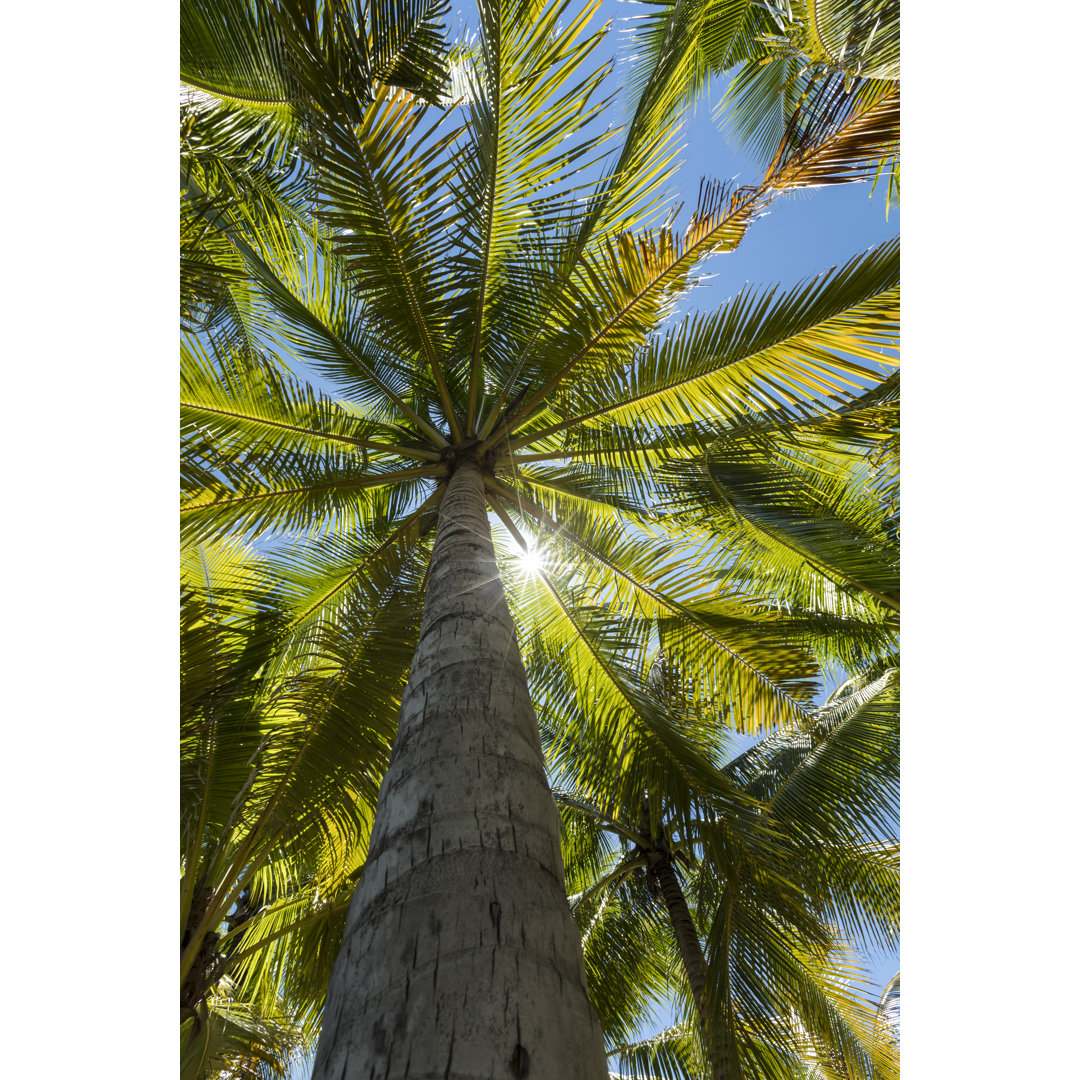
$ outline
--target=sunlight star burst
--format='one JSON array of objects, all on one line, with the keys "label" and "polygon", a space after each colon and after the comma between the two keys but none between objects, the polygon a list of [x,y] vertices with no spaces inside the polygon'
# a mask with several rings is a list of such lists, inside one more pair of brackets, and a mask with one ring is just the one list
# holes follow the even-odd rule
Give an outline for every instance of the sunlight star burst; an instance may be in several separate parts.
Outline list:
[{"label": "sunlight star burst", "polygon": [[518,554],[518,564],[520,573],[525,576],[531,577],[535,576],[544,569],[544,560],[543,553],[537,548],[531,548]]}]

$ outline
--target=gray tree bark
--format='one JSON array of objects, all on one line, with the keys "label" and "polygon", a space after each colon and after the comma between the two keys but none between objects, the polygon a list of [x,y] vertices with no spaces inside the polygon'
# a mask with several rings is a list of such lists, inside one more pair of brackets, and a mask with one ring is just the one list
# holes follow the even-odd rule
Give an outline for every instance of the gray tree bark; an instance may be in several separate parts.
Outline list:
[{"label": "gray tree bark", "polygon": [[420,635],[401,709],[397,739],[380,792],[368,860],[348,913],[344,942],[331,978],[313,1080],[579,1080],[607,1080],[602,1033],[588,998],[580,937],[566,902],[558,819],[543,770],[539,739],[516,639],[494,556],[479,465],[467,458],[454,469],[441,507]]},{"label": "gray tree bark", "polygon": [[702,1037],[709,1060],[712,1080],[728,1080],[728,1067],[708,1010],[706,1001],[707,967],[700,941],[670,857],[666,852],[657,852],[651,861],[652,871],[659,882],[691,989]]}]

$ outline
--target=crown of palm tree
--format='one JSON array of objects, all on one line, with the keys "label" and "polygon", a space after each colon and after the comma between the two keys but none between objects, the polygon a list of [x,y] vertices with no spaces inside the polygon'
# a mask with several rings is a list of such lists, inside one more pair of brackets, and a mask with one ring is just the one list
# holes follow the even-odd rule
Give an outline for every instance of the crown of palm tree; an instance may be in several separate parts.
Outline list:
[{"label": "crown of palm tree", "polygon": [[[628,555],[656,541],[655,514],[649,510],[656,467],[708,451],[711,470],[719,467],[716,434],[767,414],[774,424],[804,420],[825,396],[844,401],[880,381],[895,333],[898,298],[896,244],[889,244],[792,291],[746,290],[711,316],[689,318],[659,337],[653,332],[701,258],[736,246],[756,213],[782,187],[852,178],[852,162],[896,120],[879,110],[772,168],[759,186],[734,192],[708,185],[688,225],[629,230],[655,199],[672,133],[632,123],[619,161],[594,183],[592,161],[610,135],[590,129],[605,71],[582,71],[598,39],[582,36],[586,14],[561,30],[562,5],[510,10],[484,5],[480,43],[457,64],[460,105],[438,115],[401,92],[379,87],[357,123],[336,92],[302,114],[317,165],[308,171],[316,217],[278,198],[279,216],[202,209],[207,233],[228,247],[241,283],[231,286],[222,324],[184,340],[183,410],[187,436],[184,529],[194,539],[273,532],[334,537],[310,548],[322,581],[297,602],[297,624],[324,621],[361,580],[410,540],[420,556],[447,474],[465,456],[481,463],[491,509],[523,545],[523,531],[574,547],[598,585],[665,614],[719,658],[731,696],[767,689],[767,714],[741,704],[741,717],[773,723],[797,716],[807,693],[799,672],[790,686],[710,632],[685,587],[649,588],[665,567]],[[301,360],[343,395],[335,401],[279,370],[281,359]],[[189,195],[207,177],[195,157],[188,164]]]}]

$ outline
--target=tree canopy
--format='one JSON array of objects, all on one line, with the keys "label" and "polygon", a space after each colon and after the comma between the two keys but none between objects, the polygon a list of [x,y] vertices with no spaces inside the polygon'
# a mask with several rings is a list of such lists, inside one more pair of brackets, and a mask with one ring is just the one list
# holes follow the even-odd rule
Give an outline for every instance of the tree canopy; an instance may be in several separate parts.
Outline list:
[{"label": "tree canopy", "polygon": [[[898,95],[889,88],[787,120],[756,184],[704,183],[689,214],[672,208],[679,124],[665,52],[640,70],[628,124],[616,131],[605,121],[614,87],[591,4],[482,1],[476,39],[445,43],[441,4],[377,3],[354,9],[313,0],[183,2],[182,17],[181,275],[183,464],[182,986],[186,1076],[216,1068],[265,1067],[313,1039],[351,892],[360,876],[420,623],[432,541],[449,478],[465,461],[479,468],[551,777],[572,781],[577,802],[625,830],[638,827],[643,803],[662,809],[665,834],[703,837],[707,813],[762,845],[778,814],[774,778],[800,792],[779,846],[816,839],[815,855],[798,855],[805,880],[733,901],[732,864],[701,854],[689,895],[708,964],[709,1006],[729,1031],[758,1029],[781,1008],[775,993],[734,997],[720,954],[732,927],[705,914],[726,903],[743,921],[790,886],[811,900],[795,936],[769,938],[828,997],[837,932],[891,925],[891,854],[863,829],[882,792],[856,782],[861,751],[872,768],[892,768],[891,720],[869,741],[813,705],[829,665],[880,674],[895,662],[898,609],[896,489],[898,243],[888,242],[789,290],[750,285],[709,314],[674,314],[708,257],[735,250],[756,219],[783,191],[869,179],[897,142]],[[730,1076],[789,1076],[803,1044],[843,1056],[844,1037],[821,1008],[775,1053],[753,1039],[721,1039]],[[721,761],[714,742],[721,729],[775,733],[750,760]],[[640,675],[658,657],[681,674],[679,708],[658,698]],[[630,1002],[658,983],[630,967],[610,973]],[[847,783],[831,812],[802,823],[828,783]],[[838,710],[862,717],[877,698],[858,689]],[[613,1034],[630,1035],[629,1021],[594,997]],[[889,1075],[888,1050],[877,1048],[860,1075]],[[567,839],[568,875],[584,883],[585,863]],[[741,978],[767,977],[751,957]],[[522,551],[533,554],[528,574],[514,567]],[[852,889],[836,892],[838,866]]]}]

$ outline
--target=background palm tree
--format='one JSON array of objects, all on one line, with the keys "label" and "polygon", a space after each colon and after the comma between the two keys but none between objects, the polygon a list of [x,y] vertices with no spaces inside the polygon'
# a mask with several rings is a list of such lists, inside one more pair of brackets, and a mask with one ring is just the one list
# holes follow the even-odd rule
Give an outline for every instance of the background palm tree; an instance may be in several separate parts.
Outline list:
[{"label": "background palm tree", "polygon": [[[895,944],[898,927],[896,812],[898,714],[894,670],[878,679],[847,685],[806,730],[771,735],[722,767],[755,806],[752,815],[730,798],[721,810],[703,793],[689,813],[655,788],[633,807],[609,798],[602,806],[569,789],[556,791],[567,831],[566,850],[576,916],[583,931],[591,989],[608,1035],[609,1049],[632,1074],[780,1077],[799,1075],[821,1061],[843,1061],[849,1075],[894,1075],[890,1046],[880,1035],[873,1006],[845,985],[855,972],[850,945]],[[687,702],[669,665],[654,663],[646,693],[679,719],[689,738],[723,757],[714,717]],[[687,1021],[641,1043],[627,1038],[649,1006],[674,988],[687,1006]],[[575,779],[568,761],[565,780]]]},{"label": "background palm tree", "polygon": [[[502,1068],[565,1071],[549,1047],[603,1071],[600,1035],[586,1005],[578,939],[560,895],[561,854],[524,678],[488,533],[487,506],[518,539],[526,522],[575,546],[592,580],[545,577],[549,618],[583,661],[574,670],[624,699],[633,692],[601,647],[611,624],[597,617],[596,592],[613,616],[624,601],[665,611],[669,649],[750,725],[784,724],[805,713],[813,689],[802,655],[708,623],[700,608],[719,604],[734,622],[739,599],[703,598],[643,555],[653,523],[635,508],[660,461],[699,452],[702,422],[731,424],[766,406],[788,420],[804,415],[822,393],[842,398],[881,379],[881,338],[895,323],[896,252],[874,252],[797,296],[757,297],[658,343],[650,336],[702,257],[733,248],[778,189],[857,179],[875,150],[895,137],[896,109],[887,103],[790,146],[753,188],[707,187],[685,228],[657,219],[673,133],[641,109],[605,173],[599,96],[606,71],[589,60],[600,38],[585,33],[588,11],[564,24],[565,5],[481,3],[479,40],[455,62],[450,111],[426,109],[411,95],[361,81],[365,36],[306,4],[269,5],[264,25],[286,45],[287,71],[302,91],[289,102],[302,136],[308,206],[291,190],[257,207],[244,197],[224,211],[196,166],[185,172],[187,208],[228,251],[220,257],[201,243],[202,304],[228,314],[185,342],[186,531],[191,541],[288,531],[308,542],[277,560],[274,573],[290,582],[269,679],[307,673],[314,642],[336,658],[320,672],[343,680],[356,669],[343,632],[369,579],[392,579],[395,565],[428,575],[425,614],[362,882],[329,998],[318,1071],[348,1069]],[[633,711],[655,736],[655,768],[707,788],[726,786],[714,765],[683,742],[657,709]],[[282,372],[282,359],[301,359],[342,388],[347,403],[328,401]],[[559,986],[546,991],[535,951],[552,936],[562,965]],[[191,929],[183,960],[190,972],[216,923],[206,914]],[[479,955],[501,970],[485,1000],[468,997]],[[537,1008],[515,1010],[522,1027],[509,1024],[500,979]],[[240,895],[250,846],[218,889]],[[602,719],[616,735],[624,721],[609,709]],[[396,893],[413,896],[404,919]],[[207,111],[193,104],[192,132]]]}]

